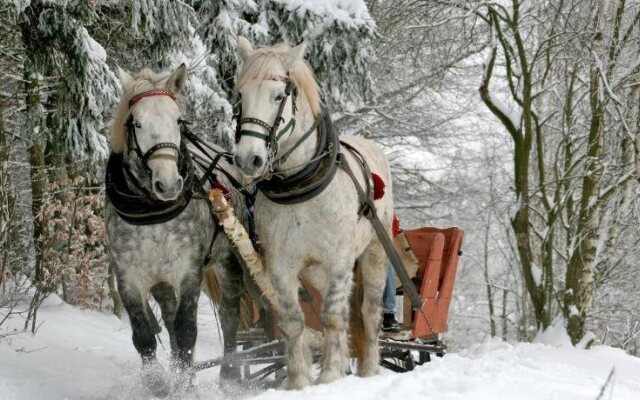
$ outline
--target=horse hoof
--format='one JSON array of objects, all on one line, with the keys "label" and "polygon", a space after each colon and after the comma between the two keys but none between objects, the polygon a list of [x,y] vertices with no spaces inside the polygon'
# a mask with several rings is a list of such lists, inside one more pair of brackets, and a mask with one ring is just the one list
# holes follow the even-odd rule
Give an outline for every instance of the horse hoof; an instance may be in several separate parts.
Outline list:
[{"label": "horse hoof", "polygon": [[287,386],[289,390],[297,390],[302,389],[308,386],[310,386],[311,382],[308,377],[304,376],[300,376],[294,377],[289,376],[288,379],[288,384]]},{"label": "horse hoof", "polygon": [[159,363],[155,362],[142,367],[142,383],[155,397],[166,397],[170,392],[171,386],[167,375],[163,367]]},{"label": "horse hoof", "polygon": [[364,365],[359,366],[358,368],[357,375],[360,377],[368,377],[372,376],[377,375],[379,369],[377,364],[376,364],[371,367],[368,367]]},{"label": "horse hoof", "polygon": [[326,371],[322,371],[316,382],[316,384],[324,384],[331,383],[343,377],[344,375],[339,373],[338,371],[332,370],[328,370]]}]

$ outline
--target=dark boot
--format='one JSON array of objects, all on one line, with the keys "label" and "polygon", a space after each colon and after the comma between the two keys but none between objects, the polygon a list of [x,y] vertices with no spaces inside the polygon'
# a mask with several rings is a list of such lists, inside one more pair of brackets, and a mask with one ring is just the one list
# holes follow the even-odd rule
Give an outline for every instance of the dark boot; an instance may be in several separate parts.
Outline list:
[{"label": "dark boot", "polygon": [[399,322],[395,319],[395,315],[392,313],[384,313],[383,316],[382,331],[384,332],[393,333],[397,333],[401,331],[401,326]]}]

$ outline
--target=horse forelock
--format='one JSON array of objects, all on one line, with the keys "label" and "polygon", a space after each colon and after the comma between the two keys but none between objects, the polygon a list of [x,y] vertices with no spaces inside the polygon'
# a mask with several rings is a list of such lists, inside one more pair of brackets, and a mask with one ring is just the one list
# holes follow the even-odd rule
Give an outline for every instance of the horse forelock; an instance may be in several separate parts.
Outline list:
[{"label": "horse forelock", "polygon": [[319,115],[321,110],[321,102],[320,89],[310,66],[304,59],[299,59],[292,62],[290,66],[286,56],[290,48],[288,45],[280,44],[275,46],[256,49],[249,59],[245,61],[236,84],[236,89],[240,89],[252,79],[256,79],[261,80],[272,74],[280,67],[289,72],[289,78],[297,89],[299,94],[306,102],[314,116]]},{"label": "horse forelock", "polygon": [[126,142],[127,129],[125,125],[130,113],[129,101],[135,96],[146,91],[157,88],[164,88],[170,75],[170,72],[165,72],[157,73],[147,68],[146,67],[133,76],[134,80],[130,84],[122,86],[122,94],[117,107],[112,128],[112,148],[114,153],[122,153]]}]

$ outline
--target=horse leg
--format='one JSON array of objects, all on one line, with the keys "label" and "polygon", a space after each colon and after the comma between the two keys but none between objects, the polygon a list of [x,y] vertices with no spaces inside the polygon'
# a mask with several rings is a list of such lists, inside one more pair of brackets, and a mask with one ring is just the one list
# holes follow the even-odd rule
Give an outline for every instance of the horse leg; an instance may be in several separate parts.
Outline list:
[{"label": "horse leg", "polygon": [[119,278],[118,286],[121,298],[129,316],[133,333],[132,338],[134,346],[142,358],[142,383],[155,395],[159,397],[165,397],[169,392],[170,387],[164,376],[164,371],[161,365],[156,361],[156,347],[157,345],[153,329],[146,312],[147,307],[146,296],[139,288],[128,285]]},{"label": "horse leg", "polygon": [[[345,263],[342,261],[334,266],[323,297],[322,321],[324,328],[324,344],[321,363],[322,370],[317,383],[327,383],[332,382],[344,376],[349,368],[349,356],[347,336],[347,331],[349,312],[349,302],[353,279],[352,262]],[[348,260],[348,257],[340,257],[339,260]]]},{"label": "horse leg", "polygon": [[152,287],[151,292],[152,295],[160,307],[165,327],[166,328],[170,338],[170,346],[173,353],[177,350],[174,323],[177,307],[177,301],[173,287],[166,283],[162,282]]},{"label": "horse leg", "polygon": [[201,288],[200,285],[203,273],[201,269],[184,277],[180,285],[178,305],[174,321],[174,327],[176,339],[176,352],[173,353],[173,368],[180,372],[184,372],[190,368],[193,363],[194,349],[197,336],[197,310],[198,300]]},{"label": "horse leg", "polygon": [[359,263],[361,269],[361,273],[363,289],[363,296],[361,308],[363,327],[364,325],[364,343],[362,343],[363,350],[358,359],[358,375],[362,377],[371,376],[377,373],[380,356],[379,353],[378,338],[380,326],[382,310],[382,298],[386,280],[388,264],[384,249],[379,241],[373,240],[370,244],[360,258]]},{"label": "horse leg", "polygon": [[[310,385],[311,382],[309,374],[311,359],[310,350],[306,340],[304,316],[298,301],[298,293],[300,285],[297,275],[291,273],[291,270],[273,271],[273,278],[274,289],[280,309],[279,317],[279,325],[287,339],[287,367],[288,385],[290,389],[300,389]],[[276,265],[276,263],[267,263],[267,265]]]},{"label": "horse leg", "polygon": [[[240,302],[243,290],[243,276],[242,269],[238,262],[233,255],[229,254],[223,261],[214,264],[214,270],[218,279],[222,296],[219,312],[223,334],[224,350],[225,355],[236,351],[236,336],[239,324],[240,306]],[[240,379],[240,367],[227,363],[223,363],[221,367],[220,374],[221,378],[226,379]]]}]

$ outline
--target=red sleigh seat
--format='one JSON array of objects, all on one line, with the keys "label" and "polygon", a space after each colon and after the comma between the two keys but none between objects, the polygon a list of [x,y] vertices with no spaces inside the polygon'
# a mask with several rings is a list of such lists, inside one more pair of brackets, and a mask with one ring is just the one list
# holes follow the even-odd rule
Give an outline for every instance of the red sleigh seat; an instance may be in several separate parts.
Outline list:
[{"label": "red sleigh seat", "polygon": [[438,334],[446,331],[449,310],[459,257],[464,235],[462,229],[456,227],[444,229],[426,227],[404,231],[410,246],[419,263],[419,267],[414,281],[424,302],[421,313],[412,311],[407,294],[404,295],[404,313],[403,324],[405,329],[411,329],[413,338],[430,339],[437,338]]}]

